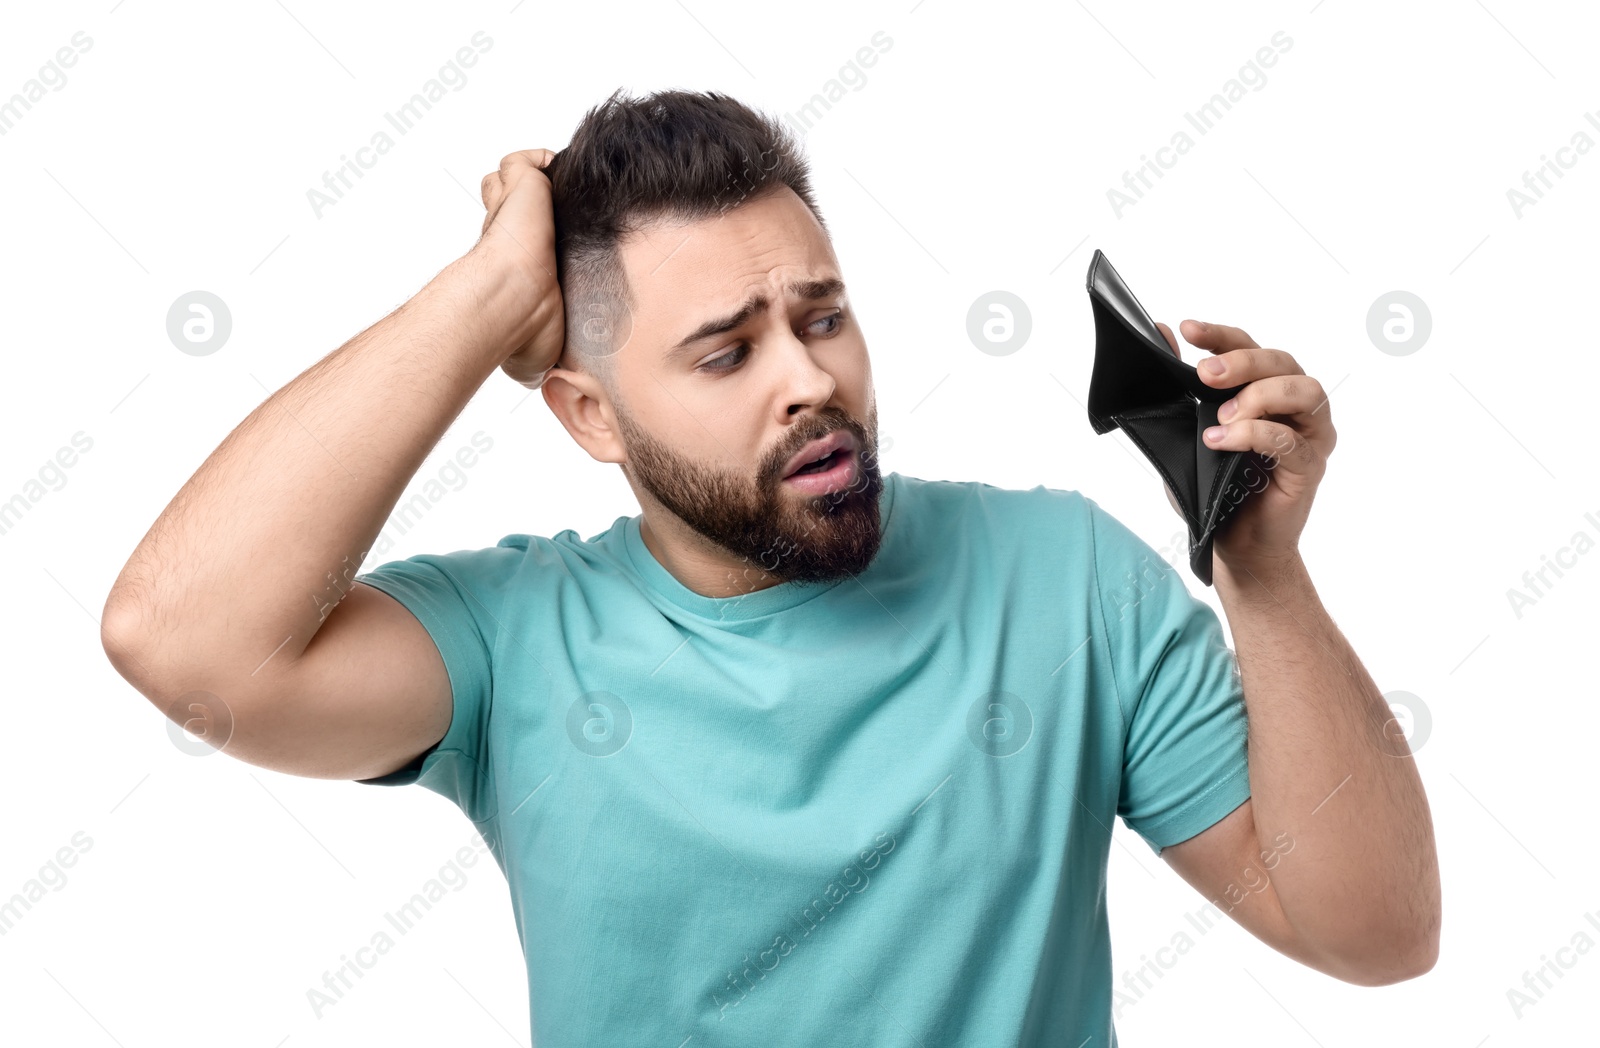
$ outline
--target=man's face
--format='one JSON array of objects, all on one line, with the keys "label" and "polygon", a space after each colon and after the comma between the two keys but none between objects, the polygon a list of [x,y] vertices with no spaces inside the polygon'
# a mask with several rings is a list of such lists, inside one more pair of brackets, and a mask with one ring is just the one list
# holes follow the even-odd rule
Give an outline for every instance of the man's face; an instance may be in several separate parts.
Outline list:
[{"label": "man's face", "polygon": [[[864,571],[880,547],[879,499],[883,484],[877,461],[877,415],[867,350],[844,290],[838,264],[824,232],[799,197],[786,188],[693,223],[657,226],[625,242],[620,255],[636,303],[616,359],[617,423],[626,447],[625,475],[691,529],[740,559],[736,579],[830,581]],[[809,493],[784,477],[788,463],[806,444],[842,429],[855,437],[855,461],[843,487],[824,494]],[[754,309],[744,309],[758,295],[767,301]]]}]

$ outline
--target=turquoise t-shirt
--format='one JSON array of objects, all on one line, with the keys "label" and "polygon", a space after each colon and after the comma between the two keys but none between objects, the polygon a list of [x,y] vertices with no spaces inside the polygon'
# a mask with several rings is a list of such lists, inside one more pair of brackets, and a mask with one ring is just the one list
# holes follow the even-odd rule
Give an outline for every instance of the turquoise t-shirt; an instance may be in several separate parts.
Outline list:
[{"label": "turquoise t-shirt", "polygon": [[1147,543],[1079,491],[919,479],[888,472],[880,504],[884,542],[867,570],[839,583],[784,583],[740,597],[706,598],[681,585],[647,550],[635,515],[592,537],[508,535],[495,547],[389,561],[359,578],[409,607],[439,646],[454,692],[454,717],[442,741],[410,767],[368,783],[419,783],[453,801],[478,825],[506,877],[527,968],[533,1037],[540,1047],[611,1046],[1115,1046],[1106,887],[1112,821],[1118,815],[1156,851],[1204,831],[1249,798],[1245,710],[1237,664],[1215,614]]}]

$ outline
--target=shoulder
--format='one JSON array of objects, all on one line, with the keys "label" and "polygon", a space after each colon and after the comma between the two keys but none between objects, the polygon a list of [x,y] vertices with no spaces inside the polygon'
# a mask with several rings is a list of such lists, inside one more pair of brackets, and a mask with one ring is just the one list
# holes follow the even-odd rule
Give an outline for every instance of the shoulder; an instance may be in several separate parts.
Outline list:
[{"label": "shoulder", "polygon": [[584,565],[620,556],[623,528],[629,518],[617,517],[607,529],[584,538],[575,529],[566,529],[549,536],[526,533],[506,533],[494,546],[456,549],[448,552],[423,552],[400,558],[385,558],[386,546],[382,545],[367,558],[378,562],[371,574],[407,573],[431,575],[435,572],[475,589],[505,588],[521,582],[531,582],[542,573],[564,568],[570,573]]},{"label": "shoulder", "polygon": [[516,577],[527,563],[547,555],[553,539],[518,533],[504,536],[494,546],[461,548],[439,552],[422,552],[400,557],[385,557],[386,550],[381,546],[374,552],[377,565],[357,577],[360,581],[377,580],[397,576],[426,581],[437,580],[440,576],[459,587],[480,591],[502,588]]},{"label": "shoulder", "polygon": [[514,534],[504,536],[494,546],[461,548],[445,552],[424,552],[380,561],[378,569],[421,565],[438,570],[452,576],[466,578],[479,575],[500,576],[508,568],[526,559],[531,548],[537,548],[537,543],[550,541],[536,536]]},{"label": "shoulder", "polygon": [[1187,560],[1187,533],[1181,521],[1173,520],[1173,532],[1167,536],[1156,536],[1154,544],[1092,498],[1083,496],[1084,514],[1094,553],[1095,569],[1103,589],[1131,579],[1154,579],[1171,573],[1174,578],[1182,578],[1177,568]]}]

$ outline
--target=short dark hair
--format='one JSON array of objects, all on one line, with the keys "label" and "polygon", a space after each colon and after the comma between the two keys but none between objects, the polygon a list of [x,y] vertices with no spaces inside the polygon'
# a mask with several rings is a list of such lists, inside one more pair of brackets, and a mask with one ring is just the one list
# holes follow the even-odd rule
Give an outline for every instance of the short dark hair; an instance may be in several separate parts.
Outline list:
[{"label": "short dark hair", "polygon": [[609,394],[615,396],[613,356],[626,341],[634,299],[620,261],[620,241],[654,220],[695,221],[789,187],[828,231],[812,193],[808,166],[791,132],[778,121],[723,93],[665,90],[629,99],[619,87],[608,99],[587,111],[568,143],[544,169],[552,183],[557,271],[566,313],[566,348],[572,364],[597,376]]}]

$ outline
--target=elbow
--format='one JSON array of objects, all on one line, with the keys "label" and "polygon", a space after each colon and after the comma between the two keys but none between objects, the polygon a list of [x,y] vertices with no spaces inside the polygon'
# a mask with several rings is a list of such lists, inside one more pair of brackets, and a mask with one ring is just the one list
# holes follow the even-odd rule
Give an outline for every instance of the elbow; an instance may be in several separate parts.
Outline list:
[{"label": "elbow", "polygon": [[1406,955],[1406,962],[1398,975],[1378,985],[1386,985],[1420,977],[1428,973],[1436,966],[1440,951],[1440,913],[1436,907],[1431,913],[1425,927],[1413,940],[1411,948]]},{"label": "elbow", "polygon": [[1439,955],[1439,913],[1435,911],[1425,926],[1406,933],[1399,932],[1367,941],[1369,946],[1358,955],[1345,955],[1323,966],[1325,972],[1345,982],[1364,987],[1388,986],[1420,977],[1435,968]]},{"label": "elbow", "polygon": [[136,646],[142,633],[142,624],[139,617],[124,604],[117,602],[114,594],[107,601],[102,611],[100,622],[100,638],[103,651],[120,676],[142,691],[141,681],[145,678],[144,665],[136,652]]},{"label": "elbow", "polygon": [[1355,971],[1354,975],[1341,977],[1346,981],[1359,986],[1370,987],[1388,986],[1418,978],[1432,970],[1436,963],[1438,954],[1436,949],[1431,951],[1421,951],[1398,958],[1385,957],[1381,960],[1369,962]]},{"label": "elbow", "polygon": [[165,691],[168,668],[152,629],[153,623],[150,617],[133,604],[119,597],[116,590],[102,609],[100,621],[100,638],[102,650],[116,672],[136,691],[158,706]]},{"label": "elbow", "polygon": [[1442,918],[1442,904],[1436,895],[1431,905],[1415,916],[1410,936],[1402,940],[1407,948],[1401,952],[1401,963],[1381,982],[1375,985],[1387,985],[1416,978],[1426,974],[1435,967],[1439,958]]}]

